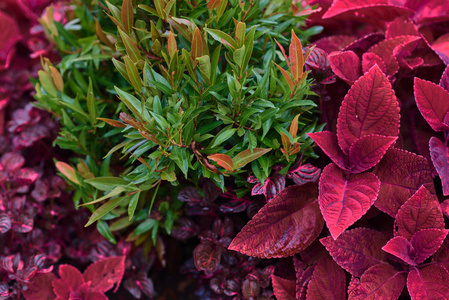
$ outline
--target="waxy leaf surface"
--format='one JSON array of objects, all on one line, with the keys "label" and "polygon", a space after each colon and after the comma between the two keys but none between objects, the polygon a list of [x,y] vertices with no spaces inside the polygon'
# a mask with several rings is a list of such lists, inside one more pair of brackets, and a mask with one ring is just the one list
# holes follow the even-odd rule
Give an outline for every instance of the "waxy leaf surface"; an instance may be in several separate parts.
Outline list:
[{"label": "waxy leaf surface", "polygon": [[406,280],[404,274],[395,270],[390,264],[378,264],[368,269],[361,277],[360,280],[353,276],[349,285],[348,292],[348,299],[353,300],[368,300],[389,299],[394,300],[399,298],[406,283]]},{"label": "waxy leaf surface", "polygon": [[355,229],[346,231],[335,240],[331,237],[322,238],[320,241],[326,248],[336,263],[354,276],[359,277],[369,268],[385,261],[386,257],[386,253],[381,249],[389,239],[384,233],[366,228],[357,228]]},{"label": "waxy leaf surface", "polygon": [[233,250],[251,256],[266,258],[290,256],[308,247],[319,235],[324,225],[324,221],[320,213],[317,199],[318,193],[315,184],[310,183],[302,186],[292,186],[285,189],[263,207],[241,231],[234,239],[228,249]]},{"label": "waxy leaf surface", "polygon": [[324,299],[346,299],[346,281],[345,274],[342,268],[338,265],[330,258],[327,256],[323,256],[318,262],[315,267],[310,281],[308,287],[306,300]]},{"label": "waxy leaf surface", "polygon": [[436,193],[431,175],[431,171],[428,162],[424,157],[399,149],[389,149],[374,170],[374,172],[381,181],[381,185],[378,197],[374,204],[377,208],[393,217],[395,217],[400,207],[423,185],[432,193]]},{"label": "waxy leaf surface", "polygon": [[357,80],[353,85],[344,99],[341,106],[337,122],[337,134],[339,144],[344,153],[348,153],[351,145],[357,140],[365,136],[373,134],[388,136],[397,136],[399,133],[399,122],[400,118],[399,111],[399,105],[389,82],[379,67],[375,66]]},{"label": "waxy leaf surface", "polygon": [[444,145],[444,143],[435,137],[431,137],[429,143],[429,147],[431,159],[434,166],[441,180],[443,192],[444,197],[445,196],[449,195],[449,151],[448,147]]},{"label": "waxy leaf surface", "polygon": [[319,184],[319,202],[321,211],[331,234],[335,240],[340,234],[364,215],[372,205],[376,199],[380,188],[380,181],[373,173],[351,174],[347,174],[334,164],[329,164],[323,171]]},{"label": "waxy leaf surface", "polygon": [[449,291],[449,285],[447,284],[449,281],[449,274],[447,270],[442,266],[437,264],[433,264],[425,267],[421,269],[415,268],[409,273],[407,280],[407,287],[412,300],[419,300],[448,299]]},{"label": "waxy leaf surface", "polygon": [[361,68],[361,64],[360,60],[356,54],[352,51],[345,51],[343,52],[336,52],[332,53],[328,56],[331,68],[334,73],[340,78],[345,81],[350,85],[351,85],[360,77],[362,69]]}]

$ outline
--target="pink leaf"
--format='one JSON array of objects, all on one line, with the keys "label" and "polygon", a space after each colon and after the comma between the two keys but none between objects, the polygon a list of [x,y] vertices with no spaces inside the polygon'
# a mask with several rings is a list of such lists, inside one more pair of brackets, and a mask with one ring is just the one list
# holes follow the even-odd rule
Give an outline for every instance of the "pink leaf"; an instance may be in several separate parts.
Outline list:
[{"label": "pink leaf", "polygon": [[39,175],[34,169],[28,168],[22,168],[16,173],[15,178],[16,182],[17,182],[20,184],[30,184],[34,182],[39,176]]},{"label": "pink leaf", "polygon": [[373,167],[379,162],[386,152],[389,147],[397,140],[397,137],[391,137],[376,135],[367,135],[360,139],[355,141],[351,146],[349,150],[350,171],[353,173],[360,173]]},{"label": "pink leaf", "polygon": [[125,256],[119,256],[115,257],[111,257],[105,258],[90,265],[85,271],[83,275],[85,282],[91,281],[91,289],[97,292],[103,293],[109,290],[116,284],[115,293],[119,286],[125,270]]},{"label": "pink leaf", "polygon": [[363,74],[367,72],[375,65],[376,65],[381,69],[384,74],[386,74],[387,70],[386,64],[385,63],[379,56],[374,53],[370,52],[368,52],[363,54],[362,59],[362,68]]},{"label": "pink leaf", "polygon": [[415,250],[410,242],[405,238],[401,236],[396,236],[388,241],[388,243],[381,249],[399,258],[409,265],[416,266],[416,262],[414,260],[411,256],[415,251]]},{"label": "pink leaf", "polygon": [[410,35],[415,36],[419,36],[418,29],[408,17],[399,17],[394,20],[390,23],[388,24],[386,32],[386,39],[388,39],[400,36]]},{"label": "pink leaf", "polygon": [[351,85],[360,77],[361,73],[361,65],[360,60],[356,54],[352,51],[345,51],[343,52],[333,52],[328,56],[331,68],[335,74],[350,85]]},{"label": "pink leaf", "polygon": [[440,86],[428,81],[423,80],[415,77],[414,84],[414,91],[415,99],[417,106],[425,120],[429,123],[433,130],[438,131],[444,131],[449,129],[448,125],[444,124],[444,120],[446,115],[449,111],[449,93]]},{"label": "pink leaf", "polygon": [[318,168],[309,163],[308,163],[304,165],[300,165],[287,173],[287,177],[292,179],[296,185],[302,185],[311,182],[316,182],[318,179],[321,172],[321,169]]},{"label": "pink leaf", "polygon": [[448,147],[436,137],[431,137],[429,144],[430,154],[432,162],[441,180],[443,192],[444,197],[445,196],[449,195],[449,151]]},{"label": "pink leaf", "polygon": [[349,165],[348,158],[341,150],[338,144],[337,136],[333,133],[329,131],[322,131],[324,132],[309,133],[308,135],[321,149],[335,164],[342,169],[347,170]]},{"label": "pink leaf", "polygon": [[309,183],[302,186],[291,186],[285,189],[263,207],[259,211],[252,219],[237,235],[232,242],[228,249],[236,251],[251,256],[266,258],[290,256],[308,247],[317,237],[321,232],[324,225],[324,221],[319,210],[317,199],[318,195],[316,185]]},{"label": "pink leaf", "polygon": [[442,265],[432,264],[421,269],[415,268],[409,273],[407,280],[407,287],[412,300],[421,300],[428,299],[426,300],[441,299],[448,299],[446,295],[449,295],[449,285],[447,284],[449,281],[449,273]]},{"label": "pink leaf", "polygon": [[201,271],[213,272],[220,266],[222,251],[223,253],[223,248],[211,242],[205,241],[197,245],[194,251],[194,262],[197,269]]},{"label": "pink leaf", "polygon": [[324,37],[314,42],[313,44],[315,44],[317,48],[323,49],[328,54],[335,51],[339,51],[343,49],[350,44],[356,40],[356,38],[352,36],[340,35],[336,35],[332,36]]},{"label": "pink leaf", "polygon": [[53,280],[57,279],[56,275],[50,272],[51,273],[44,273],[38,274],[32,278],[31,282],[27,285],[28,289],[21,291],[26,300],[55,300],[55,294],[53,290],[52,284]]},{"label": "pink leaf", "polygon": [[413,18],[416,24],[419,24],[433,22],[439,22],[444,21],[449,19],[449,11],[448,2],[445,0],[408,0],[405,5],[416,12]]},{"label": "pink leaf", "polygon": [[341,106],[337,122],[337,134],[339,144],[344,153],[348,153],[350,147],[356,140],[361,138],[366,135],[375,134],[387,136],[397,136],[399,133],[399,105],[389,82],[379,67],[375,66],[355,82],[344,99]]},{"label": "pink leaf", "polygon": [[395,217],[399,209],[418,189],[422,184],[432,193],[436,193],[431,175],[431,171],[428,162],[424,157],[399,149],[389,149],[376,167],[373,172],[377,175],[381,182],[378,198],[374,204],[377,208],[393,217]]},{"label": "pink leaf", "polygon": [[449,34],[445,34],[441,36],[432,44],[432,46],[431,47],[445,64],[448,65],[449,63]]},{"label": "pink leaf", "polygon": [[448,230],[442,229],[424,229],[415,233],[412,238],[410,242],[414,249],[413,258],[416,263],[419,264],[425,261],[429,257],[435,253],[441,246],[447,235]]},{"label": "pink leaf", "polygon": [[0,164],[4,171],[5,170],[11,172],[15,172],[21,168],[25,163],[25,161],[24,157],[17,153],[12,152],[8,152],[4,154],[3,154],[0,160]]},{"label": "pink leaf", "polygon": [[380,185],[380,181],[373,173],[353,174],[347,174],[334,164],[329,164],[323,171],[319,184],[319,203],[322,214],[332,236],[335,239],[349,227],[364,215],[376,200]]},{"label": "pink leaf", "polygon": [[349,300],[370,300],[387,299],[394,300],[398,299],[401,294],[406,282],[403,272],[398,272],[390,264],[378,264],[368,269],[361,277],[360,280],[353,276],[348,289]]},{"label": "pink leaf", "polygon": [[440,80],[440,81],[439,85],[445,89],[445,90],[449,92],[449,66],[447,66],[444,71]]},{"label": "pink leaf", "polygon": [[359,277],[369,268],[385,261],[386,259],[386,253],[380,249],[388,241],[388,237],[384,233],[366,228],[357,228],[355,229],[346,231],[335,240],[331,237],[322,238],[320,241],[326,248],[336,263],[354,276]]},{"label": "pink leaf", "polygon": [[290,280],[286,279],[273,275],[271,276],[274,294],[275,295],[277,299],[294,300],[296,299],[296,284],[294,280]]},{"label": "pink leaf", "polygon": [[444,229],[444,218],[437,197],[429,192],[424,186],[421,186],[419,190],[408,200],[400,208],[396,216],[396,225],[398,229],[398,234],[410,240],[415,233],[422,229]]},{"label": "pink leaf", "polygon": [[327,256],[323,256],[318,262],[314,269],[313,274],[309,283],[307,293],[307,298],[305,298],[309,300],[330,299],[346,299],[346,281],[345,274],[342,268],[335,263],[332,259]]},{"label": "pink leaf", "polygon": [[357,18],[386,21],[390,21],[400,16],[412,15],[413,11],[407,8],[393,5],[389,5],[387,1],[379,0],[370,0],[361,2],[356,0],[334,0],[328,11],[323,15],[323,19],[329,18],[337,16],[340,18]]},{"label": "pink leaf", "polygon": [[84,282],[83,276],[80,271],[76,268],[70,265],[59,265],[59,275],[62,279],[56,279],[52,281],[53,289],[54,293],[59,297],[65,299],[69,299],[70,293],[76,291]]}]

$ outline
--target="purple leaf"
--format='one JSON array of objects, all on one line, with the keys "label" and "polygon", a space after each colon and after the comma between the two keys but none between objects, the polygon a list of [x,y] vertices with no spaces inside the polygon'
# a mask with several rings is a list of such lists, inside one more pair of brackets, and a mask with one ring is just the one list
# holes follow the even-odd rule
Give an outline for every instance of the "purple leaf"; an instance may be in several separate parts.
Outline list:
[{"label": "purple leaf", "polygon": [[382,263],[371,267],[358,279],[354,276],[349,284],[348,293],[348,300],[371,300],[386,299],[395,300],[399,298],[406,283],[405,277],[403,273],[395,270],[391,265]]},{"label": "purple leaf", "polygon": [[203,199],[198,192],[194,187],[187,187],[185,188],[179,192],[178,196],[178,200],[182,201],[183,202],[195,202],[197,203],[202,202]]},{"label": "purple leaf", "polygon": [[361,63],[359,57],[352,51],[346,51],[342,52],[334,52],[329,55],[329,61],[333,72],[340,78],[346,82],[351,86],[360,76],[362,71],[361,67]]},{"label": "purple leaf", "polygon": [[432,264],[421,269],[415,268],[412,270],[410,272],[407,279],[407,287],[412,300],[421,300],[428,299],[426,300],[441,299],[447,299],[446,295],[449,295],[449,285],[447,284],[449,281],[449,273],[442,265]]},{"label": "purple leaf", "polygon": [[378,164],[381,159],[384,155],[390,146],[394,144],[398,137],[391,137],[376,135],[366,135],[360,139],[356,140],[351,146],[349,150],[349,162],[351,167],[350,170],[353,173],[360,173],[369,169],[373,167]]},{"label": "purple leaf", "polygon": [[286,279],[273,275],[271,276],[274,294],[275,295],[277,299],[294,300],[296,299],[296,284],[294,280],[290,280]]},{"label": "purple leaf", "polygon": [[14,224],[13,229],[16,232],[25,233],[30,232],[33,228],[34,224],[34,220],[32,216],[30,214],[26,213],[21,213],[18,215],[17,222]]},{"label": "purple leaf", "polygon": [[422,229],[444,229],[444,221],[443,214],[436,196],[432,194],[422,185],[419,190],[402,205],[396,216],[396,225],[398,229],[397,233],[409,240],[417,232]]},{"label": "purple leaf", "polygon": [[310,281],[308,285],[307,295],[306,300],[330,299],[346,299],[346,281],[345,274],[342,268],[338,265],[330,258],[327,256],[323,256],[318,262],[314,269],[313,274]]},{"label": "purple leaf", "polygon": [[28,185],[34,182],[39,176],[39,174],[34,170],[30,168],[21,168],[15,175],[15,179],[18,184],[26,184]]},{"label": "purple leaf", "polygon": [[314,268],[313,266],[307,266],[294,256],[293,255],[293,259],[296,275],[296,299],[302,299],[300,300],[306,299],[307,288],[312,276]]},{"label": "purple leaf", "polygon": [[299,165],[299,166],[291,170],[287,173],[287,177],[292,179],[296,185],[302,185],[311,182],[316,182],[318,179],[320,175],[321,171],[322,170],[318,168],[309,163],[308,163],[304,165]]},{"label": "purple leaf", "polygon": [[357,53],[364,53],[370,48],[381,41],[385,38],[383,33],[377,33],[379,32],[375,33],[371,33],[356,40],[346,46],[343,50],[351,50]]},{"label": "purple leaf", "polygon": [[220,266],[221,256],[223,249],[222,247],[207,241],[203,241],[198,245],[197,245],[194,251],[194,260],[196,268],[201,271],[213,272]]},{"label": "purple leaf", "polygon": [[60,279],[56,279],[52,281],[53,290],[57,297],[64,299],[69,299],[71,292],[75,292],[84,282],[83,276],[79,270],[74,267],[70,265],[59,265],[59,273]]},{"label": "purple leaf", "polygon": [[322,214],[332,236],[335,239],[349,227],[364,215],[372,205],[376,199],[379,191],[380,183],[379,179],[372,173],[352,174],[348,174],[341,170],[334,164],[329,164],[323,171],[319,184],[319,203]]},{"label": "purple leaf", "polygon": [[354,276],[359,277],[370,267],[384,262],[386,259],[386,253],[381,248],[388,241],[388,237],[383,233],[367,228],[357,228],[355,229],[346,231],[335,240],[331,237],[322,238],[320,241],[326,248],[336,263]]},{"label": "purple leaf", "polygon": [[319,70],[325,70],[329,68],[330,67],[330,63],[328,57],[328,56],[325,51],[320,48],[316,47],[310,52],[310,53],[306,60],[305,65],[309,68]]},{"label": "purple leaf", "polygon": [[429,143],[429,147],[431,159],[434,166],[441,180],[443,192],[444,197],[445,196],[449,195],[449,151],[448,147],[436,137],[431,137]]},{"label": "purple leaf", "polygon": [[239,213],[245,211],[248,206],[250,202],[248,200],[242,199],[236,199],[229,201],[221,205],[220,206],[220,211],[224,213]]},{"label": "purple leaf", "polygon": [[377,208],[393,217],[395,217],[399,209],[418,189],[422,184],[432,193],[436,193],[431,175],[431,171],[427,160],[423,157],[403,150],[395,149],[388,149],[383,158],[373,171],[381,181],[381,185],[378,198],[374,204]]},{"label": "purple leaf", "polygon": [[440,86],[428,81],[423,80],[415,77],[414,82],[414,92],[416,104],[423,117],[432,128],[434,131],[444,131],[449,129],[449,126],[444,123],[445,116],[449,111],[449,92]]},{"label": "purple leaf", "polygon": [[348,158],[342,151],[338,144],[337,136],[333,133],[329,131],[322,131],[324,132],[309,133],[308,135],[321,149],[336,165],[342,169],[347,170],[349,163]]},{"label": "purple leaf", "polygon": [[379,67],[375,66],[366,73],[355,82],[344,99],[341,106],[337,122],[337,130],[338,142],[344,153],[349,153],[350,146],[357,140],[365,136],[373,134],[388,136],[398,136],[399,132],[399,105],[389,82]]},{"label": "purple leaf", "polygon": [[439,263],[445,267],[447,270],[449,267],[449,239],[447,236],[446,238],[443,242],[443,243],[438,250],[433,256],[432,258],[433,262],[435,262]]},{"label": "purple leaf", "polygon": [[251,256],[266,258],[290,256],[306,248],[318,237],[324,225],[324,221],[319,210],[317,198],[318,195],[316,185],[310,183],[302,186],[291,186],[285,189],[263,207],[259,211],[234,239],[228,249],[236,251]]}]

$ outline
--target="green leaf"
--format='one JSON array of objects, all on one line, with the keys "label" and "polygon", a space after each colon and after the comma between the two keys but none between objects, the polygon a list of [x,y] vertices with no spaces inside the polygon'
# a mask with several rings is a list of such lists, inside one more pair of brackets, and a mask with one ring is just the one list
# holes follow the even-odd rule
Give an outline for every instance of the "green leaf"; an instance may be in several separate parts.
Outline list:
[{"label": "green leaf", "polygon": [[238,154],[232,159],[234,166],[235,170],[241,168],[250,162],[257,159],[263,155],[267,153],[273,149],[261,148],[255,148],[253,149],[248,149],[243,151]]},{"label": "green leaf", "polygon": [[118,94],[120,98],[131,111],[136,115],[140,115],[140,112],[142,107],[142,102],[132,95],[128,93],[123,91],[117,87],[115,87],[115,89]]},{"label": "green leaf", "polygon": [[119,28],[118,30],[121,37],[127,53],[133,62],[137,62],[142,59],[140,51],[136,43],[125,33]]},{"label": "green leaf", "polygon": [[93,123],[91,124],[95,124],[97,123],[98,109],[93,92],[92,80],[89,76],[89,84],[87,94],[87,106],[91,122]]},{"label": "green leaf", "polygon": [[119,177],[98,177],[96,178],[83,180],[87,183],[102,191],[108,191],[112,190],[115,186],[120,186],[124,187],[129,185],[128,181]]},{"label": "green leaf", "polygon": [[133,217],[138,203],[140,194],[141,192],[139,191],[131,196],[130,202],[128,207],[128,211],[129,219],[130,221]]},{"label": "green leaf", "polygon": [[215,29],[204,28],[204,30],[210,34],[215,40],[227,46],[231,46],[232,48],[237,49],[238,47],[237,43],[234,40],[231,36],[224,32],[219,30]]},{"label": "green leaf", "polygon": [[233,56],[234,61],[236,62],[239,67],[242,67],[245,53],[245,47],[244,45],[240,48],[235,50]]},{"label": "green leaf", "polygon": [[122,22],[126,32],[131,35],[133,25],[134,23],[134,16],[133,9],[132,0],[124,0],[122,5],[122,9],[121,14]]},{"label": "green leaf", "polygon": [[117,243],[115,238],[112,233],[108,225],[105,221],[99,220],[96,226],[99,233],[103,236],[111,243],[115,245]]},{"label": "green leaf", "polygon": [[123,197],[119,197],[111,200],[107,202],[101,206],[93,213],[85,226],[86,227],[90,225],[104,216],[115,208],[119,205],[125,200],[129,198],[125,196]]},{"label": "green leaf", "polygon": [[209,146],[209,148],[213,148],[220,145],[227,140],[232,137],[237,130],[236,128],[232,128],[232,126],[227,126],[221,130],[211,142]]},{"label": "green leaf", "polygon": [[121,186],[116,186],[107,194],[93,201],[88,202],[88,203],[81,204],[80,206],[84,206],[98,203],[107,199],[118,195],[127,189]]},{"label": "green leaf", "polygon": [[136,236],[144,233],[150,230],[155,226],[157,225],[158,221],[154,219],[149,218],[141,223],[137,226],[133,233],[133,236]]},{"label": "green leaf", "polygon": [[137,93],[141,93],[142,89],[142,80],[140,76],[139,72],[132,60],[127,56],[124,57],[126,71],[130,80],[131,83]]}]

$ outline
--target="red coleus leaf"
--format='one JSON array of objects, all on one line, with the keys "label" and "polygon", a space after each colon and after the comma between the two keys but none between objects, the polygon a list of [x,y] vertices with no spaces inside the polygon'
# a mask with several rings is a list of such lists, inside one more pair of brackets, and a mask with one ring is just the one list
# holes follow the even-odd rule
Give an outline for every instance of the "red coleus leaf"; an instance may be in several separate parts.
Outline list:
[{"label": "red coleus leaf", "polygon": [[371,33],[364,36],[354,41],[345,47],[343,50],[351,50],[357,53],[364,53],[370,48],[381,41],[385,38],[383,33]]},{"label": "red coleus leaf", "polygon": [[34,170],[30,168],[21,168],[15,175],[15,181],[19,184],[23,185],[26,184],[30,184],[34,182],[39,176],[39,174]]},{"label": "red coleus leaf", "polygon": [[377,208],[393,217],[395,217],[399,209],[418,189],[422,184],[432,193],[436,193],[431,175],[431,171],[428,162],[424,157],[399,149],[389,149],[376,167],[373,172],[377,175],[381,182],[381,185],[378,197],[374,204]]},{"label": "red coleus leaf", "polygon": [[448,2],[445,0],[425,0],[427,1],[419,0],[406,0],[406,6],[416,12],[413,18],[416,24],[420,24],[424,23],[444,21],[449,19],[449,11]]},{"label": "red coleus leaf", "polygon": [[343,269],[327,256],[323,256],[318,262],[315,267],[310,281],[308,286],[307,295],[306,299],[310,300],[321,299],[346,299],[346,278]]},{"label": "red coleus leaf", "polygon": [[428,191],[424,186],[421,186],[419,190],[408,200],[402,205],[397,214],[396,217],[397,234],[406,238],[409,239],[417,232],[423,229],[444,229],[444,219],[443,214],[436,196]]},{"label": "red coleus leaf", "polygon": [[387,68],[385,62],[377,55],[374,53],[370,52],[368,53],[364,53],[362,57],[362,69],[363,73],[365,73],[369,71],[374,65],[377,65],[385,75],[387,71]]},{"label": "red coleus leaf", "polygon": [[335,240],[341,234],[350,226],[363,216],[373,204],[377,197],[380,185],[380,181],[374,174],[369,172],[360,174],[349,174],[340,169],[334,164],[329,164],[323,171],[319,184],[319,203],[322,214],[332,236]]},{"label": "red coleus leaf", "polygon": [[271,276],[274,294],[275,295],[277,299],[294,300],[296,300],[296,284],[294,280],[290,280],[286,279],[273,275]]},{"label": "red coleus leaf", "polygon": [[353,85],[344,99],[341,106],[337,122],[337,130],[338,142],[343,152],[347,154],[351,145],[357,140],[363,137],[371,134],[375,134],[387,136],[397,136],[399,133],[399,105],[389,82],[379,67],[375,66],[357,80]]},{"label": "red coleus leaf", "polygon": [[302,185],[311,182],[316,182],[318,179],[321,172],[321,169],[318,168],[309,163],[308,163],[304,165],[300,165],[297,167],[295,167],[287,173],[287,177],[292,179],[296,185]]},{"label": "red coleus leaf", "polygon": [[447,270],[449,267],[449,238],[447,235],[446,238],[443,242],[443,243],[435,254],[433,255],[432,260],[434,262],[436,262],[440,264],[446,268]]},{"label": "red coleus leaf", "polygon": [[125,270],[125,256],[119,256],[113,257],[105,258],[90,265],[85,271],[83,275],[85,282],[91,282],[91,287],[94,291],[98,292],[103,293],[109,290],[116,284],[115,293],[119,286]]},{"label": "red coleus leaf", "polygon": [[431,159],[434,166],[441,180],[443,192],[444,197],[445,196],[449,195],[449,150],[447,146],[441,141],[435,137],[431,137],[429,143],[429,147]]},{"label": "red coleus leaf", "polygon": [[361,63],[359,57],[352,51],[346,51],[342,52],[333,52],[328,56],[331,68],[334,73],[340,78],[346,82],[351,85],[360,77],[362,69],[361,68]]},{"label": "red coleus leaf", "polygon": [[445,124],[445,118],[449,110],[449,92],[440,86],[428,81],[423,80],[415,77],[414,84],[414,92],[416,104],[421,113],[424,118],[432,128],[434,131],[444,131],[449,129],[449,124]]},{"label": "red coleus leaf", "polygon": [[350,171],[353,173],[360,173],[373,167],[378,164],[381,159],[384,155],[390,146],[394,144],[398,137],[392,137],[376,135],[367,135],[356,141],[352,144],[349,150],[349,157]]},{"label": "red coleus leaf", "polygon": [[2,42],[0,45],[0,69],[13,49],[15,45],[20,39],[20,33],[19,28],[15,20],[2,11],[0,11],[0,28],[3,28],[0,33],[0,39]]},{"label": "red coleus leaf", "polygon": [[59,276],[62,278],[53,280],[52,284],[53,286],[53,290],[57,297],[64,299],[69,299],[71,292],[77,291],[80,286],[84,284],[84,280],[83,276],[80,271],[76,268],[70,265],[59,265]]},{"label": "red coleus leaf", "polygon": [[240,252],[247,255],[265,258],[282,257],[290,256],[308,247],[317,237],[321,232],[324,225],[324,221],[319,210],[317,198],[318,194],[315,184],[309,183],[302,186],[291,186],[285,189],[263,207],[259,211],[234,239],[228,249]]},{"label": "red coleus leaf", "polygon": [[221,256],[223,248],[220,246],[207,241],[204,241],[197,245],[194,251],[194,262],[197,269],[201,271],[205,271],[212,272],[216,270],[220,266]]},{"label": "red coleus leaf", "polygon": [[414,234],[409,242],[405,237],[397,236],[388,241],[388,243],[381,249],[401,259],[408,264],[414,266],[421,263],[436,252],[442,244],[449,230],[437,229],[423,229]]},{"label": "red coleus leaf", "polygon": [[388,240],[388,236],[381,232],[366,228],[357,228],[355,229],[346,231],[335,240],[331,237],[322,238],[320,241],[326,248],[336,263],[354,276],[359,277],[369,268],[385,261],[386,259],[386,253],[381,249]]},{"label": "red coleus leaf", "polygon": [[330,8],[322,17],[324,19],[338,16],[340,18],[359,18],[386,21],[391,21],[398,17],[410,15],[414,12],[407,8],[388,4],[388,1],[380,0],[370,0],[361,2],[356,0],[334,0]]},{"label": "red coleus leaf", "polygon": [[352,277],[348,290],[348,300],[368,300],[389,299],[394,300],[399,298],[406,283],[404,272],[397,271],[389,264],[382,263],[370,267],[360,278]]},{"label": "red coleus leaf", "polygon": [[27,285],[27,289],[22,291],[22,293],[26,300],[54,300],[56,295],[53,290],[52,284],[53,280],[57,279],[56,275],[50,272],[48,273],[44,273],[38,274],[32,278],[31,282]]},{"label": "red coleus leaf", "polygon": [[336,35],[332,36],[324,37],[312,43],[316,45],[316,48],[319,48],[323,50],[327,53],[330,53],[335,51],[339,51],[343,49],[350,44],[356,40],[356,38],[352,36],[342,35]]},{"label": "red coleus leaf", "polygon": [[300,300],[306,299],[307,288],[312,276],[314,268],[313,266],[308,266],[294,256],[293,255],[294,269],[295,267],[296,277],[296,299],[302,299]]},{"label": "red coleus leaf", "polygon": [[445,89],[445,90],[449,92],[449,66],[447,66],[441,77],[439,85]]},{"label": "red coleus leaf", "polygon": [[447,284],[449,281],[449,274],[447,270],[442,266],[437,264],[433,264],[420,269],[414,268],[409,274],[407,280],[407,287],[412,300],[421,300],[428,299],[426,300],[437,299],[447,299],[447,295],[449,295],[449,285]]},{"label": "red coleus leaf", "polygon": [[385,33],[386,39],[389,39],[400,36],[404,36],[408,35],[413,36],[419,36],[418,30],[415,24],[407,17],[399,17],[394,20],[390,23],[388,25]]},{"label": "red coleus leaf", "polygon": [[432,46],[431,47],[445,64],[448,65],[449,63],[449,34],[445,34],[441,36],[432,44]]},{"label": "red coleus leaf", "polygon": [[308,135],[321,149],[337,166],[344,170],[348,170],[349,162],[348,158],[343,152],[339,146],[337,136],[333,132],[327,131],[321,131],[323,132],[308,133]]}]

